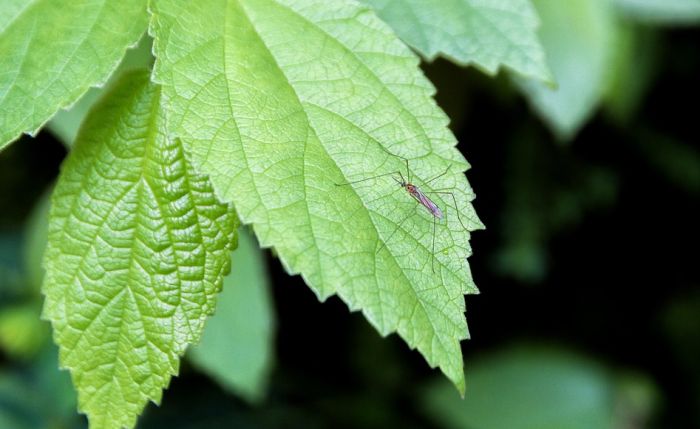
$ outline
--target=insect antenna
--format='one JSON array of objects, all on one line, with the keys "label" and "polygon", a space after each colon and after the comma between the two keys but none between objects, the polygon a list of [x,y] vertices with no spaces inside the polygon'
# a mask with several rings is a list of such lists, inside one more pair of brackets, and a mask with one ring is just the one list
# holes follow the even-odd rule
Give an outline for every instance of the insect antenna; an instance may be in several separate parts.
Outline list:
[{"label": "insect antenna", "polygon": [[362,182],[374,179],[391,175],[395,175],[397,174],[402,177],[401,172],[399,171],[393,171],[395,172],[391,172],[378,175],[358,180],[345,182],[343,183],[335,183],[336,186],[343,186]]},{"label": "insect antenna", "polygon": [[[379,144],[380,149],[387,153],[388,155],[402,159],[405,162],[406,166],[406,176],[407,180],[403,182],[411,184],[410,171],[408,163],[408,159],[402,156],[393,153],[386,149],[383,145]],[[403,181],[403,177],[402,175],[402,179]]]}]

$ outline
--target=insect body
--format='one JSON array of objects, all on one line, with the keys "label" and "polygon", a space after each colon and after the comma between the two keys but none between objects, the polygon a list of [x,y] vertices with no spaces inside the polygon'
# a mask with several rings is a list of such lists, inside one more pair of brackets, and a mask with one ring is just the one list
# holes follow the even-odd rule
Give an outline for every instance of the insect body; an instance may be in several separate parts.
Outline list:
[{"label": "insect body", "polygon": [[443,213],[441,209],[429,198],[416,186],[410,183],[401,182],[400,185],[405,188],[408,193],[420,204],[426,208],[435,218],[439,219],[443,219]]},{"label": "insect body", "polygon": [[[411,197],[428,211],[432,215],[433,223],[432,246],[432,253],[431,268],[434,273],[435,235],[437,220],[442,220],[445,216],[443,212],[438,205],[434,202],[417,186],[411,183],[410,178],[410,171],[408,165],[408,158],[398,157],[405,161],[406,165],[406,177],[399,171],[388,173],[335,185],[340,186],[353,184],[391,175],[398,185],[405,189]],[[453,193],[446,190],[434,190],[427,193],[446,195],[450,195],[454,203],[453,208],[462,227],[466,229],[463,224],[457,208],[456,200]],[[398,223],[396,228],[376,251],[381,250],[394,234],[411,215],[410,212],[402,221]],[[448,166],[446,170],[441,174],[432,178],[425,182],[427,184],[443,176],[448,172],[450,167]]]}]

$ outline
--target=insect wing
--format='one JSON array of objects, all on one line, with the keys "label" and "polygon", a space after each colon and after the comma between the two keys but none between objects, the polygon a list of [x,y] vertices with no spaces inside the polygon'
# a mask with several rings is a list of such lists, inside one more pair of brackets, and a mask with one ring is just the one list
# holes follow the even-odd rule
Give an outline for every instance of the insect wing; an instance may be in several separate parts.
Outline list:
[{"label": "insect wing", "polygon": [[412,193],[411,191],[411,195],[422,205],[435,217],[439,219],[443,219],[443,214],[440,208],[429,198],[421,191],[415,186]]}]

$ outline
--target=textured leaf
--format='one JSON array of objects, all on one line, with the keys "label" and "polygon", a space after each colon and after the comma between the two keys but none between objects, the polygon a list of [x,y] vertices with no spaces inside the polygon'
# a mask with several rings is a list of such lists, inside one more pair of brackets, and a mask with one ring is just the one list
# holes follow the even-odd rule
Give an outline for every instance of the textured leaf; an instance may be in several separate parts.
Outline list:
[{"label": "textured leaf", "polygon": [[610,0],[533,0],[542,21],[542,27],[540,33],[548,61],[558,86],[554,89],[546,85],[530,80],[519,80],[520,85],[534,109],[560,139],[571,139],[593,113],[598,106],[607,88],[608,74],[612,65],[615,30],[615,16]]},{"label": "textured leaf", "polygon": [[88,415],[92,428],[118,428],[132,425],[148,399],[158,402],[163,389],[178,370],[179,359],[188,344],[199,339],[205,320],[215,309],[215,297],[230,266],[229,251],[232,245],[237,221],[233,212],[217,202],[207,179],[194,174],[179,144],[165,139],[159,88],[150,84],[147,72],[127,74],[89,115],[65,164],[53,195],[49,223],[49,240],[45,258],[45,317],[52,322],[62,365],[70,370],[79,396],[79,408]]},{"label": "textured leaf", "polygon": [[146,0],[126,0],[117,2],[106,0],[3,0],[0,10],[0,150],[23,133],[33,134],[62,107],[71,105],[92,86],[104,83],[121,59],[127,47],[136,43],[147,26]]},{"label": "textured leaf", "polygon": [[224,289],[218,298],[217,313],[208,321],[200,343],[191,349],[189,356],[195,364],[211,375],[225,387],[251,402],[258,402],[264,395],[273,358],[273,347],[275,324],[270,287],[262,253],[254,239],[242,228],[239,232],[239,246],[232,256],[233,271],[224,279]]},{"label": "textured leaf", "polygon": [[627,17],[639,21],[652,24],[671,25],[691,25],[700,23],[700,0],[615,0],[619,10]]},{"label": "textured leaf", "polygon": [[137,69],[149,67],[152,65],[153,59],[151,52],[152,45],[152,41],[150,37],[144,36],[135,48],[127,50],[127,51],[120,64],[114,71],[106,84],[99,88],[91,88],[74,104],[69,109],[60,111],[48,122],[47,126],[54,135],[56,135],[68,148],[72,145],[77,135],[80,126],[91,107],[100,97],[104,92],[108,91],[113,84],[119,80],[122,74]]},{"label": "textured leaf", "polygon": [[363,0],[375,8],[379,16],[393,27],[401,38],[430,60],[441,54],[460,64],[472,64],[490,74],[495,74],[502,65],[524,76],[533,78],[552,84],[552,77],[545,60],[544,50],[536,34],[539,20],[530,0]]},{"label": "textured leaf", "polygon": [[[274,246],[289,272],[299,273],[322,300],[336,293],[354,310],[360,310],[383,335],[396,331],[413,347],[417,347],[432,367],[437,365],[462,390],[464,386],[460,340],[468,337],[463,294],[476,292],[465,257],[470,254],[469,231],[481,226],[470,203],[474,195],[462,173],[468,167],[447,127],[448,120],[432,99],[434,88],[418,71],[418,60],[370,10],[350,1],[292,0],[217,0],[199,4],[183,0],[154,0],[151,31],[155,38],[155,79],[163,83],[170,131],[181,138],[197,169],[209,175],[220,198],[234,202],[243,222],[252,223],[262,246]],[[433,197],[448,215],[436,228],[433,274],[432,221],[428,212],[416,210],[416,204],[389,176],[341,187],[335,184],[406,169],[404,161],[388,152],[410,158],[411,178],[425,189],[452,188],[466,229],[459,224],[450,196]],[[449,165],[452,170],[429,185],[424,180],[444,173]]]}]

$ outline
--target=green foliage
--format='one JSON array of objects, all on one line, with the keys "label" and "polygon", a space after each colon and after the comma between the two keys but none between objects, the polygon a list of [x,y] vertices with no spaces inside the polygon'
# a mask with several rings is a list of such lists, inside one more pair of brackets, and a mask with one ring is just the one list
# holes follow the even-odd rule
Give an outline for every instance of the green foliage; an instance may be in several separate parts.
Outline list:
[{"label": "green foliage", "polygon": [[53,324],[55,341],[60,346],[60,363],[70,370],[79,396],[79,408],[88,415],[92,428],[118,428],[132,425],[148,399],[159,403],[162,390],[178,370],[179,360],[188,344],[199,339],[205,320],[215,309],[215,299],[230,265],[228,252],[232,247],[237,220],[232,210],[217,202],[207,179],[194,173],[179,143],[166,137],[158,87],[149,83],[148,73],[140,72],[126,75],[88,116],[72,152],[64,165],[52,199],[48,246],[45,257],[46,278],[44,283],[45,303],[44,314]]},{"label": "green foliage", "polygon": [[469,369],[469,387],[466,399],[462,401],[448,389],[444,383],[435,383],[425,392],[425,411],[448,429],[623,429],[645,421],[649,412],[655,405],[653,388],[644,377],[628,375],[619,383],[609,370],[592,361],[574,353],[554,348],[529,345],[523,345],[506,349],[491,354],[473,362]]},{"label": "green foliage", "polygon": [[126,48],[136,43],[146,27],[146,0],[127,0],[116,2],[105,0],[94,1],[78,0],[4,0],[0,12],[0,150],[23,133],[35,134],[37,130],[61,108],[71,105],[92,86],[104,83],[121,59]]},{"label": "green foliage", "polygon": [[685,191],[696,197],[700,196],[700,152],[689,142],[685,143],[677,141],[671,138],[642,130],[638,147],[651,167],[664,176],[666,180],[676,187]]},{"label": "green foliage", "polygon": [[[158,403],[189,344],[201,341],[190,353],[191,362],[229,390],[254,403],[263,399],[272,361],[275,322],[262,256],[252,237],[243,236],[240,249],[232,255],[238,221],[231,202],[265,247],[272,247],[289,273],[300,274],[321,301],[337,294],[352,311],[360,311],[383,336],[395,332],[464,393],[465,386],[460,341],[468,337],[463,294],[477,293],[468,264],[470,232],[483,227],[471,204],[474,194],[463,174],[470,166],[456,148],[446,115],[434,102],[435,87],[420,73],[419,60],[398,38],[429,60],[441,56],[495,75],[502,67],[514,73],[517,85],[559,140],[572,139],[602,103],[621,129],[633,119],[657,68],[655,29],[632,22],[681,25],[700,21],[700,0],[361,0],[150,0],[123,1],[5,0],[0,7],[0,150],[23,133],[34,134],[44,123],[69,147],[79,134],[53,195],[50,216],[47,198],[37,206],[25,235],[0,229],[0,298],[11,298],[0,306],[0,344],[6,357],[21,363],[38,356],[55,364],[55,357],[44,351],[47,325],[38,319],[38,284],[44,281],[44,316],[52,322],[62,365],[71,371],[80,407],[95,428],[131,427],[149,400]],[[602,368],[568,355],[546,351],[516,350],[471,367],[471,390],[479,393],[464,404],[450,388],[436,387],[426,395],[436,418],[450,427],[613,427],[611,396],[627,395],[636,408],[651,409],[648,389],[633,381],[622,395]],[[513,135],[489,126],[481,137],[470,128],[465,134],[475,146],[484,138],[507,151],[502,181],[507,188],[499,233],[506,244],[495,256],[498,274],[511,274],[526,282],[542,281],[548,273],[548,242],[560,231],[579,223],[589,209],[614,204],[618,176],[559,149],[525,126]],[[698,152],[691,146],[636,127],[637,152],[670,182],[696,196],[700,187]],[[53,393],[74,409],[73,397],[61,389],[48,393],[0,368],[0,427],[48,427],[53,418],[73,420],[54,410],[30,420],[8,392],[18,391],[43,408]],[[468,72],[443,86],[459,112],[479,111],[479,85],[517,112],[517,97],[504,79],[493,80]],[[362,348],[367,383],[382,379],[392,390],[356,401],[357,408],[402,390],[403,371],[390,373]],[[399,173],[425,191],[446,214],[438,222],[394,182]],[[3,211],[26,214],[11,196],[0,195]],[[693,306],[672,312],[674,326],[688,320]],[[391,411],[365,414],[365,422],[391,421]],[[143,34],[147,26],[153,39],[154,73],[126,71],[152,64],[151,39]],[[38,376],[45,385],[65,386],[67,381]],[[0,187],[15,173],[0,168]],[[45,276],[38,264],[46,245]],[[26,267],[18,257],[24,244]],[[142,36],[140,46],[124,54]]]},{"label": "green foliage", "polygon": [[690,25],[700,23],[700,0],[615,0],[618,7],[625,16],[632,19],[646,23],[664,25]]},{"label": "green foliage", "polygon": [[39,318],[40,312],[38,305],[23,305],[3,309],[0,313],[0,346],[8,355],[18,359],[28,359],[34,357],[43,344],[47,334],[44,324]]},{"label": "green foliage", "polygon": [[545,60],[544,52],[536,34],[539,20],[530,0],[482,1],[476,0],[363,0],[375,8],[382,19],[389,23],[403,40],[430,60],[441,54],[460,64],[473,64],[493,76],[502,65],[524,76],[540,80],[548,84],[552,84],[552,77]]},{"label": "green foliage", "polygon": [[608,169],[593,164],[577,161],[571,152],[571,148],[546,142],[536,134],[524,130],[517,133],[517,137],[507,144],[508,155],[504,180],[510,192],[505,199],[498,233],[502,236],[503,246],[493,255],[500,274],[515,278],[524,283],[537,283],[542,281],[549,270],[548,242],[559,233],[581,223],[590,212],[613,205],[618,195],[618,186],[616,174]]},{"label": "green foliage", "polygon": [[138,44],[132,49],[128,49],[120,64],[112,73],[110,78],[106,84],[99,88],[91,88],[74,104],[69,109],[60,111],[51,119],[47,125],[48,129],[58,137],[66,146],[70,147],[73,143],[78,133],[80,126],[91,107],[100,97],[104,92],[109,90],[114,83],[118,81],[123,74],[132,70],[149,67],[152,65],[153,57],[151,53],[152,41],[147,35],[144,35]]},{"label": "green foliage", "polygon": [[623,124],[629,122],[637,111],[658,67],[659,51],[659,44],[658,35],[649,29],[623,22],[619,23],[614,51],[614,59],[611,68],[610,80],[604,100],[606,112],[614,119]]},{"label": "green foliage", "polygon": [[614,9],[608,0],[572,0],[564,2],[559,0],[533,0],[542,22],[540,33],[548,62],[558,87],[554,88],[532,80],[518,80],[519,85],[529,100],[536,113],[540,115],[559,139],[571,139],[595,111],[606,91],[609,83],[609,72],[613,56],[616,27]]},{"label": "green foliage", "polygon": [[38,356],[28,365],[23,365],[20,372],[0,371],[0,426],[4,429],[57,429],[82,428],[81,420],[75,410],[76,404],[75,393],[71,385],[70,378],[67,373],[57,370],[56,362],[58,354],[56,348],[51,342],[44,344]]},{"label": "green foliage", "polygon": [[273,358],[273,343],[275,327],[275,319],[272,306],[269,281],[262,254],[253,237],[244,230],[239,229],[239,244],[231,259],[232,272],[224,278],[223,291],[219,296],[216,313],[208,322],[200,343],[191,349],[189,356],[194,364],[210,374],[226,388],[240,395],[250,402],[259,402],[264,396]]},{"label": "green foliage", "polygon": [[23,263],[26,275],[26,282],[33,295],[40,295],[40,290],[44,275],[44,270],[42,265],[42,261],[48,238],[48,221],[50,204],[51,188],[43,194],[35,205],[25,227],[25,239],[23,257]]},{"label": "green foliage", "polygon": [[[470,203],[474,196],[462,172],[468,167],[447,127],[448,120],[432,99],[434,89],[418,70],[418,60],[371,11],[352,2],[248,0],[218,0],[202,4],[181,0],[157,0],[152,3],[151,35],[155,38],[155,80],[163,85],[170,134],[181,138],[197,169],[209,175],[217,194],[225,201],[233,201],[243,222],[252,223],[262,246],[273,246],[290,273],[299,273],[322,300],[336,293],[354,310],[360,310],[384,336],[394,331],[424,355],[431,366],[438,366],[463,391],[464,385],[460,340],[468,337],[463,294],[476,292],[466,259],[470,254],[469,231],[482,227]],[[399,156],[410,158],[411,178],[426,191],[446,187],[454,193],[464,228],[456,215],[451,197],[436,195],[434,200],[447,211],[447,218],[436,229],[434,254],[432,250],[432,220],[427,212],[416,211],[416,204],[389,176],[342,187],[336,184],[404,170],[407,166]],[[444,173],[449,172],[431,184],[424,181]]]}]

